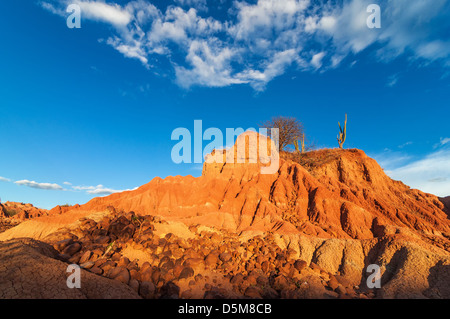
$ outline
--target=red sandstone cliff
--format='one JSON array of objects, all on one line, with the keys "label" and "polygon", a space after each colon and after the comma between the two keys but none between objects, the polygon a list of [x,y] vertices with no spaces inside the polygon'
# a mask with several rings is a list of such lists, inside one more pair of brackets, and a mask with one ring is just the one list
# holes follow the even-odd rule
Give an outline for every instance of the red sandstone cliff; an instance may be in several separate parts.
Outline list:
[{"label": "red sandstone cliff", "polygon": [[205,163],[202,176],[197,178],[176,176],[163,179],[157,178],[136,190],[93,199],[79,209],[92,210],[102,210],[109,206],[126,211],[133,211],[139,214],[160,215],[167,219],[181,221],[187,224],[200,224],[240,232],[245,230],[286,233],[298,233],[321,238],[344,238],[365,239],[390,235],[403,235],[429,243],[446,250],[450,249],[450,222],[443,203],[435,196],[412,189],[400,182],[390,179],[379,165],[362,151],[332,149],[311,152],[301,155],[281,154],[279,170],[273,174],[260,174],[261,163],[249,164],[241,163]]}]

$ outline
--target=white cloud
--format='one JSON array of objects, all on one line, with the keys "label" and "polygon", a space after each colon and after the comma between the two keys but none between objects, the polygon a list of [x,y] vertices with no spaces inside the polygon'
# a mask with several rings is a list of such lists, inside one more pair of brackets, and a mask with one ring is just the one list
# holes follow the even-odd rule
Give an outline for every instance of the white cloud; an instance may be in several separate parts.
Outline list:
[{"label": "white cloud", "polygon": [[326,31],[329,32],[333,32],[336,27],[337,22],[335,17],[330,16],[325,16],[321,18],[320,21],[319,25],[321,29]]},{"label": "white cloud", "polygon": [[445,146],[448,144],[450,145],[450,138],[446,137],[446,138],[441,137],[439,142],[435,144],[434,145],[433,147],[434,149]]},{"label": "white cloud", "polygon": [[443,197],[450,196],[450,150],[445,151],[440,151],[429,155],[424,158],[401,167],[388,171],[388,175],[394,179],[400,180],[412,187]]},{"label": "white cloud", "polygon": [[125,26],[130,23],[133,17],[127,10],[116,4],[107,4],[103,2],[99,1],[89,1],[71,0],[71,3],[77,4],[81,7],[82,17],[93,20],[103,21],[117,26]]},{"label": "white cloud", "polygon": [[[401,55],[406,55],[411,61],[420,60],[421,65],[441,60],[443,66],[450,66],[450,40],[443,35],[450,26],[450,21],[447,17],[450,11],[450,4],[445,0],[426,1],[412,0],[380,1],[382,24],[381,29],[368,29],[366,22],[368,15],[366,9],[372,0],[354,0],[320,3],[308,0],[258,0],[252,3],[240,0],[233,1],[220,19],[208,14],[207,5],[214,3],[203,0],[175,0],[174,5],[169,5],[164,12],[145,0],[130,1],[121,6],[112,2],[75,0],[81,6],[83,19],[100,21],[113,25],[115,32],[105,42],[110,45],[126,57],[136,59],[148,68],[154,67],[162,55],[172,64],[176,83],[183,87],[200,86],[219,87],[237,84],[248,84],[261,91],[269,81],[285,72],[288,67],[295,66],[300,71],[325,70],[338,67],[347,56],[355,55],[373,45],[377,52],[373,56],[376,60],[387,62]],[[69,0],[48,0],[41,5],[49,11],[61,15],[61,6],[67,4]],[[388,86],[396,85],[398,78],[397,74],[388,79]]]},{"label": "white cloud", "polygon": [[221,87],[233,84],[245,83],[249,81],[234,77],[231,73],[229,66],[231,59],[235,52],[228,48],[222,48],[215,46],[214,42],[198,41],[192,41],[189,47],[189,52],[186,59],[192,67],[189,69],[179,66],[175,67],[177,77],[177,81],[179,85],[186,88],[196,84],[213,87]]},{"label": "white cloud", "polygon": [[250,83],[255,90],[260,90],[264,89],[265,85],[274,78],[284,73],[284,70],[295,61],[300,64],[301,60],[299,59],[295,50],[291,49],[284,51],[275,53],[271,60],[264,66],[264,70],[262,71],[252,69],[248,69],[236,75],[236,79],[237,78],[244,83]]},{"label": "white cloud", "polygon": [[405,154],[401,152],[396,152],[392,151],[389,149],[385,149],[383,153],[379,154],[372,155],[372,156],[384,170],[391,170],[405,165],[413,160],[413,157],[409,155]]},{"label": "white cloud", "polygon": [[374,157],[382,167],[386,169],[386,173],[392,178],[401,181],[411,187],[442,197],[450,196],[450,148],[445,147],[429,154],[422,158],[416,159],[401,153],[389,152]]},{"label": "white cloud", "polygon": [[97,195],[101,196],[104,195],[109,195],[114,193],[118,193],[137,189],[138,188],[122,190],[117,190],[109,188],[107,188],[100,184],[101,185],[93,186],[73,186],[72,188],[75,190],[82,191],[86,191],[86,193],[93,195]]},{"label": "white cloud", "polygon": [[321,67],[322,65],[322,60],[326,53],[325,52],[321,52],[314,55],[313,56],[311,60],[311,64],[317,69]]},{"label": "white cloud", "polygon": [[337,50],[344,53],[352,52],[357,53],[376,43],[383,45],[378,51],[378,58],[388,61],[406,53],[413,59],[424,59],[430,62],[440,59],[450,60],[450,40],[444,38],[442,32],[450,26],[450,22],[446,18],[450,9],[447,0],[437,0],[432,2],[417,0],[413,1],[409,0],[383,1],[379,3],[382,10],[381,17],[381,29],[368,29],[366,23],[367,14],[365,10],[372,0],[352,0],[346,2],[342,8],[333,8],[332,15],[336,21],[336,25],[332,29],[322,28],[332,36]]},{"label": "white cloud", "polygon": [[63,187],[57,184],[51,183],[41,183],[33,181],[25,180],[21,180],[14,182],[15,184],[20,185],[21,185],[37,189],[50,190],[63,190]]},{"label": "white cloud", "polygon": [[53,4],[46,2],[41,2],[40,5],[46,10],[52,13],[57,15],[62,16],[64,17],[66,14],[65,10],[58,8],[56,8]]},{"label": "white cloud", "polygon": [[6,182],[10,182],[11,180],[7,178],[3,177],[0,176],[0,181]]},{"label": "white cloud", "polygon": [[442,145],[446,145],[446,144],[450,143],[450,138],[441,138],[440,140],[440,144]]},{"label": "white cloud", "polygon": [[146,56],[146,54],[143,48],[142,49],[142,44],[137,40],[132,41],[130,44],[124,44],[119,38],[115,37],[116,38],[109,38],[106,43],[110,45],[125,56],[129,58],[136,58],[142,62],[142,64],[148,67],[148,60]]}]

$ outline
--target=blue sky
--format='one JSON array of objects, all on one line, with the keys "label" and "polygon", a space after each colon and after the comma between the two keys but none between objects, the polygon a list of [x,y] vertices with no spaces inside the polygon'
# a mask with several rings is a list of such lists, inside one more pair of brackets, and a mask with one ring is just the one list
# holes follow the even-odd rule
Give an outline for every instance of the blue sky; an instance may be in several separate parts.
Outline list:
[{"label": "blue sky", "polygon": [[[442,196],[450,194],[450,104],[450,2],[445,0],[346,1],[267,0],[251,1],[190,0],[159,1],[16,0],[0,2],[0,28],[2,45],[0,49],[0,196],[2,200],[29,202],[48,209],[58,204],[82,204],[94,197],[137,187],[157,176],[201,174],[201,164],[173,164],[170,155],[175,142],[170,139],[172,131],[179,127],[193,128],[194,120],[202,120],[204,128],[250,128],[276,115],[294,116],[303,123],[308,138],[318,147],[336,147],[337,124],[348,113],[348,136],[345,147],[361,149],[378,160],[390,176],[416,188]],[[381,8],[381,29],[368,29],[366,6],[376,2]],[[81,29],[68,29],[66,8],[73,2],[81,7]]]}]

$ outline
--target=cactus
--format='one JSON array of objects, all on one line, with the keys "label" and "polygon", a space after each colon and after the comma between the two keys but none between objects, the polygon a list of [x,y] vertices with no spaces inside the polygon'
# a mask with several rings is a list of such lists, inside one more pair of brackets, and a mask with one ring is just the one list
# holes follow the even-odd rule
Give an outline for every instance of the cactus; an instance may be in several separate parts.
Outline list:
[{"label": "cactus", "polygon": [[294,141],[295,150],[298,154],[299,150],[299,144],[297,139],[295,140]]},{"label": "cactus", "polygon": [[305,151],[305,136],[303,133],[301,143],[301,152],[304,153]]},{"label": "cactus", "polygon": [[293,144],[294,144],[296,152],[299,153],[300,151],[299,141],[300,141],[301,149],[301,153],[304,153],[305,151],[305,138],[304,133],[301,138],[301,140],[295,139]]},{"label": "cactus", "polygon": [[339,144],[339,148],[343,149],[343,145],[346,139],[346,133],[347,119],[347,115],[346,113],[345,118],[344,128],[341,127],[340,122],[338,122],[340,131],[338,136],[337,139]]}]

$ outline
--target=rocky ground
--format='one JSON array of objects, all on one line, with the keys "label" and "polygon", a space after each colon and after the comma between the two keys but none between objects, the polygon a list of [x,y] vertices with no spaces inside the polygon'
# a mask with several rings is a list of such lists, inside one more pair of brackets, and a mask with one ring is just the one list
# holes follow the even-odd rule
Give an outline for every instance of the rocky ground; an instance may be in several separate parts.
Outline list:
[{"label": "rocky ground", "polygon": [[[53,237],[67,237],[57,242],[52,246],[60,253],[55,257],[69,264],[75,263],[91,273],[118,281],[129,286],[143,298],[290,298],[373,298],[375,293],[368,291],[362,291],[338,273],[327,272],[314,263],[295,258],[296,252],[292,249],[281,249],[270,235],[254,237],[247,241],[242,241],[234,234],[203,231],[198,231],[194,225],[189,228],[196,236],[187,240],[168,232],[163,238],[154,234],[155,224],[165,224],[164,220],[150,216],[137,216],[132,213],[113,213],[97,222],[91,219],[83,219],[79,228],[69,232],[61,232]],[[141,257],[132,259],[126,256]]]},{"label": "rocky ground", "polygon": [[[209,228],[199,225],[192,225],[186,230],[159,217],[148,215],[139,217],[133,213],[116,212],[112,207],[106,212],[81,218],[71,227],[59,228],[39,240],[27,239],[11,239],[0,242],[0,298],[182,298],[186,299],[219,298],[289,298],[352,298],[356,299],[387,298],[450,298],[450,259],[436,251],[430,251],[401,239],[390,237],[363,242],[355,240],[325,239],[283,236],[270,233],[250,237]],[[382,289],[367,289],[365,269],[372,262],[382,266]],[[66,287],[67,267],[71,264],[78,264],[82,269],[82,289],[70,289]]]}]

